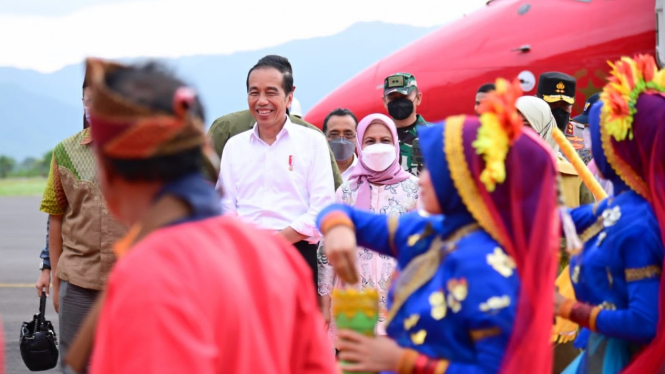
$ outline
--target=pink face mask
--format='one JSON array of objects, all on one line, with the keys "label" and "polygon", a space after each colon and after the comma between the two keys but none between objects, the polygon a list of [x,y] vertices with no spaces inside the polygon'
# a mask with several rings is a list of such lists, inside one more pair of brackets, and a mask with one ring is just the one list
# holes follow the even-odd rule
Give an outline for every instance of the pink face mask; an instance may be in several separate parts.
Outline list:
[{"label": "pink face mask", "polygon": [[373,144],[366,147],[362,150],[362,161],[367,167],[376,172],[381,172],[387,169],[392,164],[396,157],[396,151],[394,145],[390,144]]}]

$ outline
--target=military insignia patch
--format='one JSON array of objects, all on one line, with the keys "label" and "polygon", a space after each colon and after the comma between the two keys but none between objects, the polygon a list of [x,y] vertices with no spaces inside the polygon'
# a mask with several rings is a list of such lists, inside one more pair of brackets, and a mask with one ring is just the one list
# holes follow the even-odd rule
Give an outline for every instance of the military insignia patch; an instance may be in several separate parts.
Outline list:
[{"label": "military insignia patch", "polygon": [[404,85],[404,76],[398,75],[394,76],[392,76],[388,78],[388,87],[392,88],[393,87],[403,87]]}]

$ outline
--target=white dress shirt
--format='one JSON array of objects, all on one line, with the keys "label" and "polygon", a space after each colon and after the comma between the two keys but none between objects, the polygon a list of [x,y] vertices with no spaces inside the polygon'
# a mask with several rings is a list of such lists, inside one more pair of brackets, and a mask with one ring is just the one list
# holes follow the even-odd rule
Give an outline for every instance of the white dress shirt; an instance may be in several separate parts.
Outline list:
[{"label": "white dress shirt", "polygon": [[314,243],[319,242],[320,236],[315,224],[317,214],[325,207],[335,202],[334,184],[327,140],[322,134],[312,129],[291,123],[287,115],[286,123],[273,144],[269,145],[259,138],[257,123],[252,130],[241,133],[228,140],[221,158],[220,173],[217,188],[223,191],[222,207],[224,214],[234,214],[264,228],[274,230],[283,230],[289,226],[299,233],[308,237],[307,242]]},{"label": "white dress shirt", "polygon": [[358,160],[357,156],[354,153],[354,158],[351,165],[350,164],[349,168],[342,173],[341,174],[342,181],[344,182],[348,181],[348,180],[354,169],[357,164]]}]

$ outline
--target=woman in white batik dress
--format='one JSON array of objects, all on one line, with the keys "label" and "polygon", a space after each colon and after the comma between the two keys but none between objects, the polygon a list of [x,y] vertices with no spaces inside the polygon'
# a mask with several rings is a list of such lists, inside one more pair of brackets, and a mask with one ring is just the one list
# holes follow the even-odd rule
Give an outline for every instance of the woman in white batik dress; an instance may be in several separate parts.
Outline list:
[{"label": "woman in white batik dress", "polygon": [[[360,148],[357,165],[349,179],[341,185],[337,191],[337,201],[376,213],[394,216],[399,216],[417,209],[419,187],[417,178],[403,170],[399,164],[400,152],[396,127],[390,118],[381,114],[371,114],[359,122],[357,134],[357,143]],[[380,313],[376,333],[385,335],[384,323],[387,312],[387,296],[396,263],[391,257],[359,247],[357,264],[360,282],[354,286],[346,284],[336,277],[325,256],[320,257],[318,286],[319,294],[323,296],[323,309],[328,323],[329,335],[334,345],[336,344],[337,331],[330,312],[332,308],[330,294],[334,288],[354,287],[359,290],[376,289],[379,293]]]}]

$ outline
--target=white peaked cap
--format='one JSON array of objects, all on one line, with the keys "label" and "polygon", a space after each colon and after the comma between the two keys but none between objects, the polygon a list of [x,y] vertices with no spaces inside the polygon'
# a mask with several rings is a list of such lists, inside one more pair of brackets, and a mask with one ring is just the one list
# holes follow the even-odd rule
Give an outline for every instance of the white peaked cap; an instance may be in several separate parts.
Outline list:
[{"label": "white peaked cap", "polygon": [[303,114],[301,105],[297,98],[293,97],[291,106],[289,110],[291,115],[294,115],[299,117],[302,118]]}]

